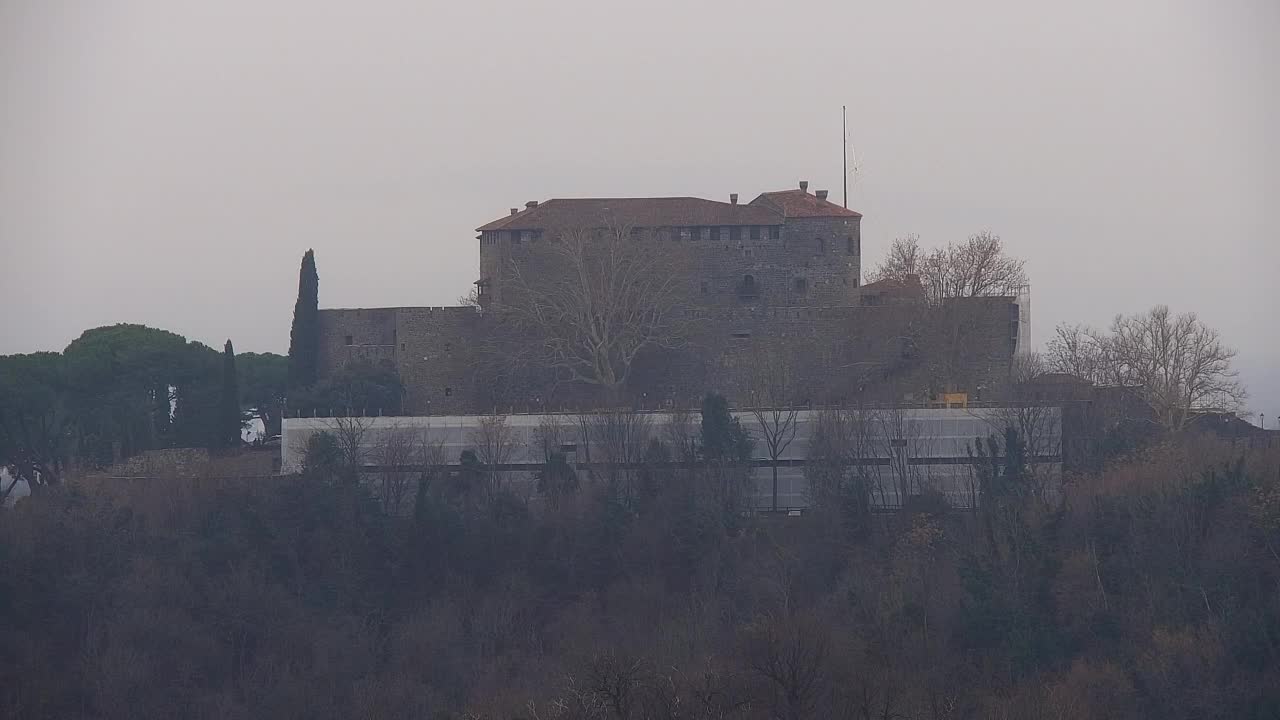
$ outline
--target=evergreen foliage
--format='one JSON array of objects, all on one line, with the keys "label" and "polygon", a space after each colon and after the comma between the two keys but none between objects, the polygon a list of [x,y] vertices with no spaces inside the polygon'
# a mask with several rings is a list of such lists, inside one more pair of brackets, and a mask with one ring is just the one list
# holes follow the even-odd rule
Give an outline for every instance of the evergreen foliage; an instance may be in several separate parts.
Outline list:
[{"label": "evergreen foliage", "polygon": [[227,339],[224,347],[221,396],[219,410],[219,430],[218,437],[220,446],[230,448],[238,447],[242,441],[243,423],[240,408],[240,394],[236,366],[236,357],[231,340]]},{"label": "evergreen foliage", "polygon": [[311,388],[317,382],[319,347],[318,279],[313,250],[308,249],[302,259],[299,276],[298,296],[295,305],[290,337],[288,375],[288,384],[291,389]]}]

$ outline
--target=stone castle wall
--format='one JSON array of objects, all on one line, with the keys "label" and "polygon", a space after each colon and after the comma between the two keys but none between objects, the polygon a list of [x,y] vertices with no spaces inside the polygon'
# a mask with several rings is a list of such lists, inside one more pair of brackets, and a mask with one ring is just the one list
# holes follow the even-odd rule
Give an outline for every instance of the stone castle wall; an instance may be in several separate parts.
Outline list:
[{"label": "stone castle wall", "polygon": [[[694,404],[707,390],[723,393],[736,407],[750,403],[754,379],[764,358],[779,358],[796,375],[795,390],[799,402],[821,403],[856,397],[881,400],[923,399],[936,392],[961,389],[977,400],[1002,399],[1014,350],[1011,304],[1007,298],[983,298],[958,302],[960,309],[948,314],[916,303],[881,306],[704,308],[695,312],[686,347],[671,351],[651,351],[638,357],[628,390],[637,403],[645,407]],[[348,361],[387,359],[394,363],[406,387],[405,413],[431,415],[479,412],[495,406],[582,406],[584,389],[565,386],[513,396],[498,396],[484,376],[484,348],[500,329],[496,313],[481,314],[469,307],[409,307],[368,310],[321,310],[323,344],[321,374],[331,374]]]},{"label": "stone castle wall", "polygon": [[[666,254],[678,276],[688,283],[687,292],[702,307],[857,305],[860,276],[860,217],[830,218],[788,218],[782,226],[722,226],[697,228],[687,237],[681,228],[644,229],[634,241],[652,244],[653,251]],[[533,231],[484,231],[480,237],[480,276],[485,285],[487,307],[520,302],[512,287],[513,263],[536,276],[548,238]]]}]

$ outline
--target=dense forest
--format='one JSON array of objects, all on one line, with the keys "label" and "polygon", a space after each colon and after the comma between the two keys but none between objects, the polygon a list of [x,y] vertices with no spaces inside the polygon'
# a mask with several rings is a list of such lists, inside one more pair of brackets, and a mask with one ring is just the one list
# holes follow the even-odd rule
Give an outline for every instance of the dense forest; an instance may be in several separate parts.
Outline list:
[{"label": "dense forest", "polygon": [[901,513],[869,513],[854,484],[840,485],[803,516],[744,515],[715,490],[735,476],[733,461],[711,459],[692,469],[636,470],[623,493],[616,478],[583,476],[551,462],[525,493],[486,481],[481,468],[422,473],[411,513],[387,514],[362,484],[315,452],[302,476],[255,482],[62,483],[0,511],[0,715],[9,718],[735,718],[1276,718],[1280,704],[1280,448],[1247,448],[1204,438],[1189,438],[1110,462],[1101,473],[1067,478],[1062,493],[1034,493],[1015,452],[973,458],[982,489],[981,511],[959,511],[922,497]]}]

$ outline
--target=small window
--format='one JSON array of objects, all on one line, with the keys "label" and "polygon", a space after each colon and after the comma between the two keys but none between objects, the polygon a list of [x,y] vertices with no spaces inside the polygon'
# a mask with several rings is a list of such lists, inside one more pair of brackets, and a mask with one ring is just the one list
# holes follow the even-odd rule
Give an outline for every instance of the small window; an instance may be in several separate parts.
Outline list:
[{"label": "small window", "polygon": [[744,296],[755,296],[757,293],[756,281],[753,275],[748,274],[743,277],[742,286],[742,292]]},{"label": "small window", "polygon": [[856,255],[859,251],[857,239],[850,235],[847,239],[847,253],[851,255]]},{"label": "small window", "polygon": [[709,284],[705,281],[701,281],[701,294],[706,295],[709,291]]},{"label": "small window", "polygon": [[807,280],[801,276],[793,279],[793,285],[794,291],[798,294],[804,294],[807,290]]},{"label": "small window", "polygon": [[818,237],[816,240],[817,250],[818,254],[822,254],[826,252],[826,247],[824,238]]},{"label": "small window", "polygon": [[447,354],[448,353],[452,351],[452,344],[450,343],[445,343],[444,346],[444,350]]},{"label": "small window", "polygon": [[717,242],[722,241],[725,236],[728,232],[728,228],[721,226],[719,227],[713,228],[712,240]]},{"label": "small window", "polygon": [[735,339],[746,339],[751,337],[751,332],[734,332],[730,335]]},{"label": "small window", "polygon": [[349,335],[345,335],[345,345],[349,346],[353,345],[353,336]]},{"label": "small window", "polygon": [[638,240],[642,239],[643,235],[643,228],[639,227],[632,227],[629,232],[632,240]]},{"label": "small window", "polygon": [[450,387],[445,387],[444,389],[444,393],[446,397],[451,397],[452,395],[452,388]]},{"label": "small window", "polygon": [[730,242],[737,242],[741,240],[741,227],[737,226],[731,226],[729,236],[730,234]]},{"label": "small window", "polygon": [[692,235],[691,228],[685,227],[679,229],[679,239],[682,241],[689,241],[692,239]]},{"label": "small window", "polygon": [[400,350],[402,350],[402,351],[406,350],[406,343],[401,343],[400,346]]},{"label": "small window", "polygon": [[761,236],[761,226],[751,226],[750,231],[750,238],[753,240],[760,240]]},{"label": "small window", "polygon": [[709,227],[701,228],[701,236],[703,240],[713,240],[718,239],[718,232],[716,228]]},{"label": "small window", "polygon": [[577,449],[576,443],[562,443],[559,447],[559,452],[566,454],[575,453]]},{"label": "small window", "polygon": [[781,226],[770,226],[770,239],[775,240],[779,240],[781,237]]}]

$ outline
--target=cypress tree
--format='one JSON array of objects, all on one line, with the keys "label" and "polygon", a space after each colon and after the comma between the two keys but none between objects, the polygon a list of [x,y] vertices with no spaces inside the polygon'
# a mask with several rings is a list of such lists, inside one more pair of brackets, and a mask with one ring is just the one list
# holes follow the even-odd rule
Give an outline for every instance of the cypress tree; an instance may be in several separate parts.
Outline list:
[{"label": "cypress tree", "polygon": [[298,296],[295,304],[288,357],[288,384],[290,389],[310,388],[317,380],[319,340],[318,313],[318,279],[313,250],[308,249],[303,257],[300,270]]},{"label": "cypress tree", "polygon": [[221,395],[219,408],[217,440],[219,445],[225,447],[237,447],[242,439],[242,424],[239,401],[238,383],[235,362],[235,355],[232,342],[228,339],[224,347],[223,369]]}]

